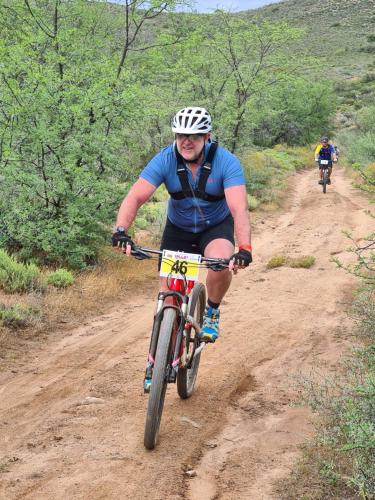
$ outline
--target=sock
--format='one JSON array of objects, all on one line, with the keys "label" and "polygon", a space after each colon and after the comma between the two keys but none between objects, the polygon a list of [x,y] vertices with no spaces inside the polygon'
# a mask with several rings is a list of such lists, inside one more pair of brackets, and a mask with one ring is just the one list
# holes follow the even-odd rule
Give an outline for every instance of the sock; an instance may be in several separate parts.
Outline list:
[{"label": "sock", "polygon": [[219,303],[212,302],[208,297],[207,301],[207,305],[212,308],[217,309],[218,309],[220,305],[220,301]]}]

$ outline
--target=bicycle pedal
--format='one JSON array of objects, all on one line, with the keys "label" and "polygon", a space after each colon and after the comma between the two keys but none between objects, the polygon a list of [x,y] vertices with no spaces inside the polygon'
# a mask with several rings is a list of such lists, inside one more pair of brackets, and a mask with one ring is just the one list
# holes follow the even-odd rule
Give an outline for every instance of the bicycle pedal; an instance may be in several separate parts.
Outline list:
[{"label": "bicycle pedal", "polygon": [[144,383],[144,393],[150,393],[152,383],[152,379],[148,378],[145,378]]}]

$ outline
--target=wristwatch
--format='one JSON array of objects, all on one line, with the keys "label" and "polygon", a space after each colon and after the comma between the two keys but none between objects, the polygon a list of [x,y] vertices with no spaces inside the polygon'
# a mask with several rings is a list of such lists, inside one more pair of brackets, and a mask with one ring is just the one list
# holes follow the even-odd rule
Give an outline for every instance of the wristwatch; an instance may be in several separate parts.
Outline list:
[{"label": "wristwatch", "polygon": [[122,226],[117,226],[116,231],[118,233],[126,233],[126,229]]}]

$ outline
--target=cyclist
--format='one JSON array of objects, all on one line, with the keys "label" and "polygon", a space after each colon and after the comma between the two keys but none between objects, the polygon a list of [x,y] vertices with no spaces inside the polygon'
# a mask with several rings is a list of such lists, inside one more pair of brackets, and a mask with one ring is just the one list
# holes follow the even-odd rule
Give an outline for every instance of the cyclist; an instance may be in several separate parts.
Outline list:
[{"label": "cyclist", "polygon": [[[232,258],[235,272],[240,268],[247,267],[252,261],[252,253],[249,217],[244,175],[238,158],[215,142],[211,140],[211,117],[206,109],[199,107],[187,107],[177,112],[172,121],[172,130],[175,135],[174,143],[163,149],[147,164],[123,201],[118,212],[115,232],[112,237],[112,245],[119,248],[134,244],[128,234],[128,230],[135,218],[138,210],[152,195],[159,186],[164,183],[170,195],[167,213],[167,222],[163,233],[160,249],[198,253],[207,257]],[[206,342],[214,342],[219,336],[219,306],[231,283],[232,273],[227,269],[217,272],[208,269],[206,282],[208,298],[201,333],[202,340]],[[234,232],[238,243],[238,250],[235,251]],[[165,279],[161,284],[162,289],[166,288]]]},{"label": "cyclist", "polygon": [[329,143],[329,140],[327,136],[323,136],[320,140],[320,144],[318,144],[315,150],[315,160],[318,164],[320,171],[320,179],[318,182],[319,184],[323,184],[323,172],[322,168],[319,163],[319,160],[329,160],[328,177],[328,184],[331,184],[331,180],[330,180],[332,172],[332,168],[333,162],[337,162],[337,158],[335,149],[333,145]]},{"label": "cyclist", "polygon": [[336,145],[334,145],[334,147],[336,155],[336,161],[338,161],[339,157],[340,151],[339,147]]}]

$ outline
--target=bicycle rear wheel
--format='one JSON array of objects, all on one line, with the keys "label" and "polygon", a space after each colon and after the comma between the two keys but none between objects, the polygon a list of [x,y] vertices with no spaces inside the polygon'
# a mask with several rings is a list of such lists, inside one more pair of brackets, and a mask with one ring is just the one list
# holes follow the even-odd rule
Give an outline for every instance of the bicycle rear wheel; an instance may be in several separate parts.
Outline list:
[{"label": "bicycle rear wheel", "polygon": [[[187,353],[187,365],[191,364],[190,368],[187,367],[183,368],[179,368],[177,375],[177,391],[179,396],[183,399],[189,398],[193,393],[199,366],[201,353],[198,353],[191,361],[191,357],[193,354],[193,346],[190,340],[190,336],[184,340],[186,342],[185,346]],[[191,293],[188,311],[189,315],[193,317],[200,326],[202,326],[203,316],[206,300],[205,286],[200,283],[196,283]]]},{"label": "bicycle rear wheel", "polygon": [[172,356],[172,335],[176,320],[176,310],[167,307],[164,312],[163,320],[161,322],[154,364],[151,389],[149,397],[144,434],[144,446],[148,449],[153,449],[156,445],[158,441],[161,418],[162,414],[167,386],[167,368]]}]

